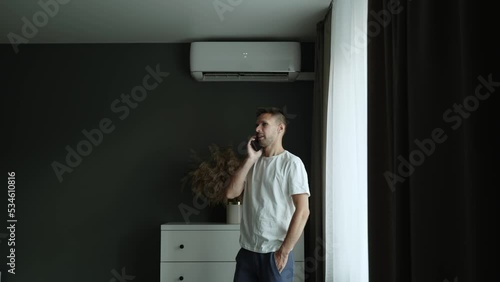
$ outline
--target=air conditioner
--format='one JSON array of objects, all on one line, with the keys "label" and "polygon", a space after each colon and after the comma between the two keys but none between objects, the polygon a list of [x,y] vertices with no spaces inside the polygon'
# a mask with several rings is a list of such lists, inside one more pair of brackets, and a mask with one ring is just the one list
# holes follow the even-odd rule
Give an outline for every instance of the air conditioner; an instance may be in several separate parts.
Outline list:
[{"label": "air conditioner", "polygon": [[287,82],[294,81],[299,74],[301,65],[301,51],[299,42],[192,42],[190,50],[190,71],[194,79],[205,82],[210,81],[255,81],[278,82]]}]

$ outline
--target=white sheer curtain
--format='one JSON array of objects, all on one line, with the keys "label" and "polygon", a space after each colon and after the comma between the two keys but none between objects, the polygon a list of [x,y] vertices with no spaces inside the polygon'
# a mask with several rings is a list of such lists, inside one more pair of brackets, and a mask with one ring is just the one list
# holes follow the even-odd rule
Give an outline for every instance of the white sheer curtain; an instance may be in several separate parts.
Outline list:
[{"label": "white sheer curtain", "polygon": [[331,46],[324,46],[330,49],[330,55],[328,85],[328,97],[326,129],[325,192],[324,213],[325,251],[325,281],[342,282],[368,282],[368,244],[367,221],[367,48],[367,0],[338,0],[333,2],[331,17],[325,24],[325,30],[330,29]]}]

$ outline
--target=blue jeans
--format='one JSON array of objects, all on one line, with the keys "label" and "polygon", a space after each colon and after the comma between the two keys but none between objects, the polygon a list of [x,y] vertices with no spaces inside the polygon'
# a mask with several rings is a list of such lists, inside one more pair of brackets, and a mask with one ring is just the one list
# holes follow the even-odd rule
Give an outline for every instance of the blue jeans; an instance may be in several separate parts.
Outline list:
[{"label": "blue jeans", "polygon": [[268,253],[257,253],[241,248],[236,257],[236,269],[234,278],[234,282],[293,282],[294,274],[294,259],[293,252],[290,252],[287,263],[284,269],[279,274],[274,257],[274,252]]}]

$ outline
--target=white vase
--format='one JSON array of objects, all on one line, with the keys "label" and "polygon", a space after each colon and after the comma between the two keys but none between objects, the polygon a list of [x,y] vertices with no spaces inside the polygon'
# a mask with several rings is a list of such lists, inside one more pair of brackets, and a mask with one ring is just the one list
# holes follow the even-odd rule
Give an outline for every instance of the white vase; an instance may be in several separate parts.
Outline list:
[{"label": "white vase", "polygon": [[227,224],[239,224],[241,220],[241,216],[242,212],[241,210],[242,206],[241,207],[241,202],[230,202],[227,204],[226,211],[226,220]]}]

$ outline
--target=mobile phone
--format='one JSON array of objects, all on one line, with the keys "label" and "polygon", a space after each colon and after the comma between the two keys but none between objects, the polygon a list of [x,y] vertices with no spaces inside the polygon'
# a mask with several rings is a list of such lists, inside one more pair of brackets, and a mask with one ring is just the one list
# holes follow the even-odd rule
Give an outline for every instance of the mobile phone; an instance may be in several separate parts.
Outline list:
[{"label": "mobile phone", "polygon": [[261,150],[262,146],[259,143],[257,139],[256,140],[252,140],[251,143],[252,148],[256,151],[257,151]]}]

